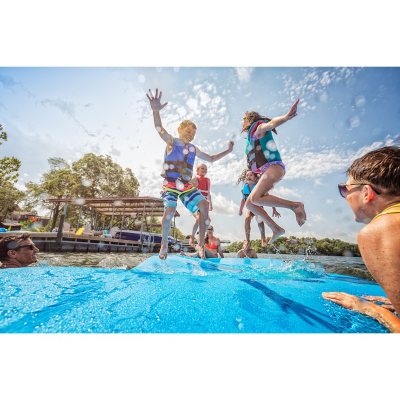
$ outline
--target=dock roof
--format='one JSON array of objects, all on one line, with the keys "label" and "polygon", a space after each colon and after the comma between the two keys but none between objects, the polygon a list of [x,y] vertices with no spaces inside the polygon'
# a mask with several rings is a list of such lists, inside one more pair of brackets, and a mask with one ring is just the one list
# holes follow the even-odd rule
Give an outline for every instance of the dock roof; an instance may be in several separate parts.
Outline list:
[{"label": "dock roof", "polygon": [[[109,197],[87,198],[80,197],[78,198],[49,198],[45,201],[53,204],[60,203],[64,203],[78,205],[92,208],[101,215],[116,216],[143,215],[162,216],[164,212],[163,200],[159,198],[146,196],[144,197]],[[175,217],[179,217],[180,215],[176,210]]]}]

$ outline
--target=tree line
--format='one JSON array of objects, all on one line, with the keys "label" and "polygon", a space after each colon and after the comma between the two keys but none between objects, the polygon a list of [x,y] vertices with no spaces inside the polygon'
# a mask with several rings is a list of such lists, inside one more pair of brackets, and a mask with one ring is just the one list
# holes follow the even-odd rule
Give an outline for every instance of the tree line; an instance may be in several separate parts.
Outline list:
[{"label": "tree line", "polygon": [[[347,256],[361,256],[357,244],[348,243],[338,239],[328,239],[330,238],[317,239],[313,237],[305,237],[299,238],[292,236],[288,237],[280,237],[271,245],[264,247],[261,244],[261,240],[255,240],[251,241],[251,247],[255,249],[257,253],[270,253],[290,254],[313,255]],[[225,250],[229,252],[238,252],[242,247],[242,242],[235,242],[227,246]]]}]

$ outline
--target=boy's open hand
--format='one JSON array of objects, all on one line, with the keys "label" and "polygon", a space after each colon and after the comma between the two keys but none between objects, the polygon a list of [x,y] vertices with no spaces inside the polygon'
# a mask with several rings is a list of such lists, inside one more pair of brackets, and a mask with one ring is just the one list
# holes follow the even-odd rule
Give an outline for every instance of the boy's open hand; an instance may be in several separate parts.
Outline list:
[{"label": "boy's open hand", "polygon": [[149,88],[149,94],[146,93],[146,95],[149,100],[151,107],[153,111],[159,111],[165,107],[168,103],[161,104],[162,91],[158,92],[158,88],[156,88],[155,97],[153,94],[151,90]]}]

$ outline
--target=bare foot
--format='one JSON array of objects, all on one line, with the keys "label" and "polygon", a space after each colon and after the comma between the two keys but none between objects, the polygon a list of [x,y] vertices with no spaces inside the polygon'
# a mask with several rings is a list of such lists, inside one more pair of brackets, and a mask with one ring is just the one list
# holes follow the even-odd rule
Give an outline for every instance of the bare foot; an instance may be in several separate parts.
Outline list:
[{"label": "bare foot", "polygon": [[161,245],[159,253],[159,257],[161,260],[165,260],[167,258],[168,252],[168,246],[164,245],[164,243],[161,243]]},{"label": "bare foot", "polygon": [[268,244],[272,244],[275,241],[286,232],[285,231],[283,228],[278,229],[280,230],[274,231],[273,230],[273,234],[271,238],[268,243]]},{"label": "bare foot", "polygon": [[293,212],[295,213],[297,222],[299,226],[301,226],[305,223],[306,219],[306,214],[303,203],[298,203],[298,205],[293,208]]},{"label": "bare foot", "polygon": [[261,239],[261,245],[262,247],[266,247],[268,244],[268,242],[266,238],[262,238],[264,239]]}]

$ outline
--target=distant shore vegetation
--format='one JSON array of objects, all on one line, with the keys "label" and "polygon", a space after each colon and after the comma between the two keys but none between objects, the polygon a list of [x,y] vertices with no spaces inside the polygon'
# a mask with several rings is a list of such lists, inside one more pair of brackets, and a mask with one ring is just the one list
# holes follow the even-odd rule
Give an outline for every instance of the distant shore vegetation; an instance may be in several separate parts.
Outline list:
[{"label": "distant shore vegetation", "polygon": [[[258,253],[266,253],[271,254],[275,253],[286,254],[313,255],[341,256],[345,256],[349,257],[353,256],[360,257],[360,252],[357,244],[348,243],[338,239],[322,238],[324,239],[317,239],[313,237],[305,237],[299,238],[292,236],[288,237],[280,237],[272,244],[265,247],[261,247],[261,240],[251,240],[251,247]],[[225,251],[232,253],[238,252],[242,247],[243,242],[234,242],[225,248]]]}]

